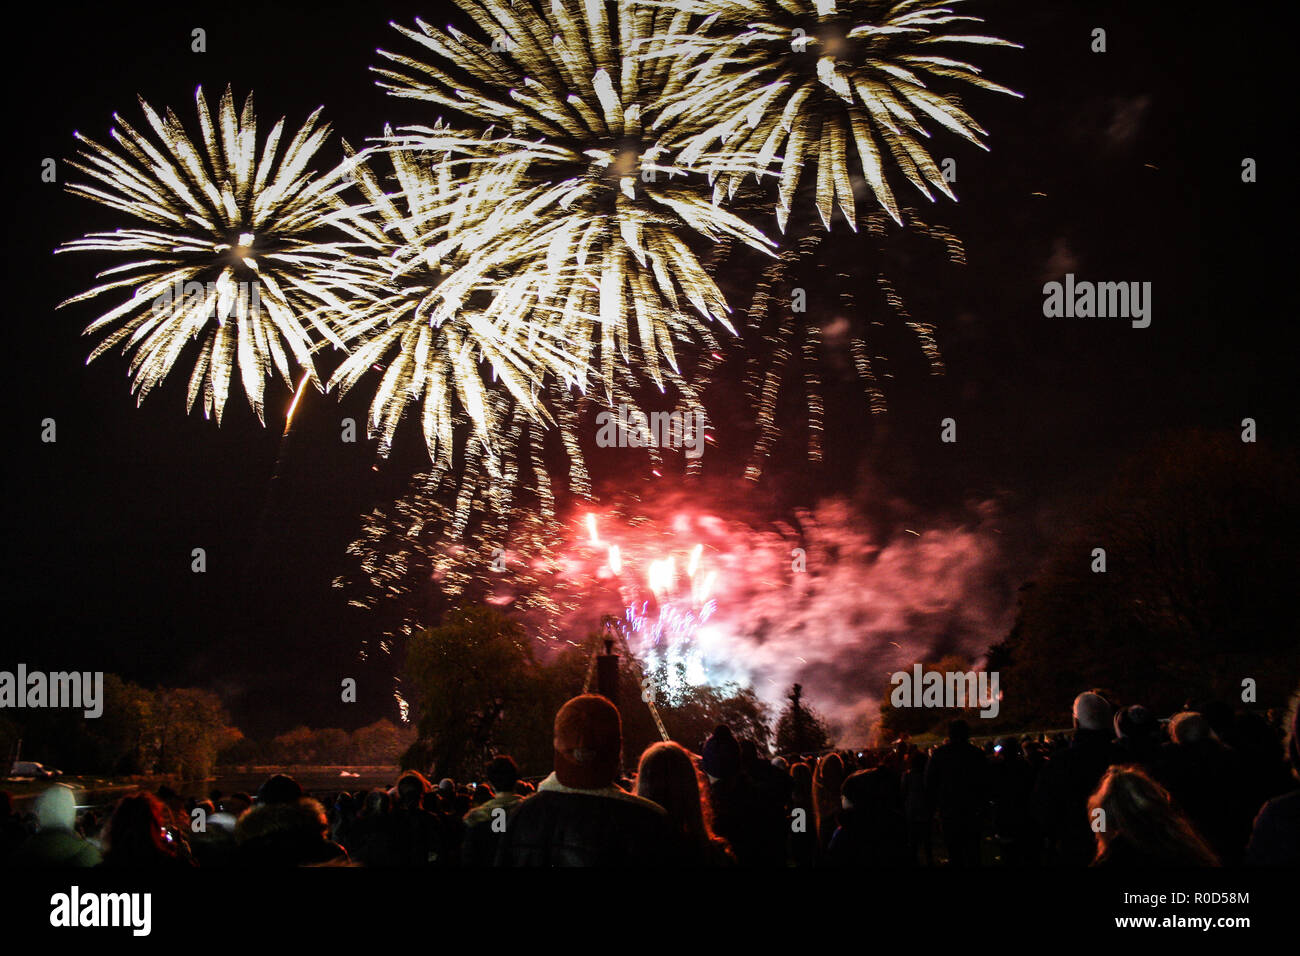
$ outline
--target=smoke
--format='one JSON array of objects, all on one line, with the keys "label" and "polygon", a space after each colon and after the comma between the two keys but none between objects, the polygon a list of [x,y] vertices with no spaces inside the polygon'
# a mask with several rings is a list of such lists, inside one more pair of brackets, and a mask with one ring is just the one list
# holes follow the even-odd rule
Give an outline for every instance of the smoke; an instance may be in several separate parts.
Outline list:
[{"label": "smoke", "polygon": [[877,497],[866,507],[845,498],[830,498],[779,521],[761,520],[738,505],[735,492],[699,487],[614,506],[586,508],[569,518],[569,544],[558,556],[566,590],[579,592],[561,630],[579,636],[597,627],[601,614],[624,613],[634,652],[651,663],[682,662],[694,682],[739,683],[779,710],[792,683],[802,683],[807,700],[829,719],[844,744],[866,742],[890,675],[917,660],[931,661],[955,652],[975,663],[1010,627],[1024,563],[995,500],[971,502],[956,513],[920,519],[914,506]]}]

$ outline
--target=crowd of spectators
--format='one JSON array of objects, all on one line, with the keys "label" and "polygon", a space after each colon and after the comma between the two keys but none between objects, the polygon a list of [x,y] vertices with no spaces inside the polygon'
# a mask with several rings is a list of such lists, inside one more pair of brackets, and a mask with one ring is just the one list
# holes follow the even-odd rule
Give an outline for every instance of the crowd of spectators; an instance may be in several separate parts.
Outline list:
[{"label": "crowd of spectators", "polygon": [[345,864],[372,867],[608,866],[875,867],[1300,865],[1300,800],[1296,708],[1282,720],[1199,702],[1163,721],[1142,705],[1114,706],[1103,694],[1089,691],[1074,699],[1070,734],[1004,736],[977,745],[965,720],[952,721],[945,742],[928,749],[902,739],[889,748],[771,757],[719,725],[696,754],[671,741],[651,745],[628,775],[621,772],[622,732],[620,713],[605,697],[584,694],[565,703],[554,720],[554,771],[535,784],[523,780],[508,754],[490,760],[483,779],[470,785],[404,771],[390,789],[310,795],[288,775],[272,775],[257,791],[184,799],[168,788],[126,795],[107,816],[93,810],[78,815],[72,789],[56,784],[40,794],[31,813],[16,813],[9,794],[0,792],[0,865],[15,867],[272,867]]}]

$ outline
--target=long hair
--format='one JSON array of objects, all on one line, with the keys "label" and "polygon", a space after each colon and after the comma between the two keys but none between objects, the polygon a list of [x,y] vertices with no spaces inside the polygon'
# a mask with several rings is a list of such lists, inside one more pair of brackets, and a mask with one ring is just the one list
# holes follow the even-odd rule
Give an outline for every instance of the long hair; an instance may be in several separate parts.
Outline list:
[{"label": "long hair", "polygon": [[636,786],[637,795],[654,802],[665,810],[671,827],[693,843],[706,844],[714,839],[711,824],[711,812],[707,787],[701,785],[699,774],[691,755],[686,749],[674,742],[661,742],[652,745],[643,752],[639,763]]},{"label": "long hair", "polygon": [[1105,863],[1121,854],[1148,865],[1217,866],[1219,861],[1184,814],[1174,803],[1168,791],[1134,764],[1109,767],[1088,803],[1089,819],[1098,819],[1096,810],[1103,810],[1102,827],[1097,832],[1097,852],[1093,864]]},{"label": "long hair", "polygon": [[164,806],[158,798],[146,791],[125,796],[119,801],[109,821],[105,837],[105,860],[109,865],[132,866],[154,865],[176,855],[165,837]]},{"label": "long hair", "polygon": [[835,818],[841,808],[841,791],[845,776],[843,761],[839,754],[833,751],[822,756],[818,761],[813,782],[814,807],[819,838],[824,846],[829,843]]}]

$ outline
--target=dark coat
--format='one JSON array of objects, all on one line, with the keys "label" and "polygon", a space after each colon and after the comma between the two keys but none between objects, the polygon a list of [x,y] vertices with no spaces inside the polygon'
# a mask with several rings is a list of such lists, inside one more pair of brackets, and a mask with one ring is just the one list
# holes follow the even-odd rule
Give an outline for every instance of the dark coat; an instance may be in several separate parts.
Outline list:
[{"label": "dark coat", "polygon": [[625,793],[620,796],[578,791],[543,790],[519,803],[507,815],[505,832],[501,834],[496,856],[497,866],[637,866],[662,864],[669,833],[665,812],[654,803]]}]

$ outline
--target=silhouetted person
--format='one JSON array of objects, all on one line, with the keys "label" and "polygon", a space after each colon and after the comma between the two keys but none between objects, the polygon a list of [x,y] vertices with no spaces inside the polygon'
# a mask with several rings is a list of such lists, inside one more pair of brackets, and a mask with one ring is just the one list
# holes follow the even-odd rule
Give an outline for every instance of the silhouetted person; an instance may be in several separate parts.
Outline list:
[{"label": "silhouetted person", "polygon": [[462,846],[462,865],[474,867],[492,866],[509,811],[524,798],[514,791],[518,784],[518,767],[510,755],[498,755],[488,764],[487,777],[492,790],[491,798],[475,807],[464,818],[465,828]]},{"label": "silhouetted person", "polygon": [[[708,779],[709,799],[713,814],[713,830],[728,842],[740,864],[744,866],[779,865],[783,862],[785,843],[784,816],[780,822],[781,830],[772,833],[773,820],[765,812],[763,797],[758,788],[744,771],[741,746],[726,725],[719,725],[705,742],[701,758],[702,768]],[[774,851],[774,837],[780,841],[779,860]]]},{"label": "silhouetted person", "polygon": [[1251,798],[1249,783],[1244,763],[1238,755],[1220,741],[1206,716],[1198,713],[1184,712],[1174,716],[1169,723],[1170,742],[1163,747],[1158,777],[1201,835],[1225,866],[1240,864],[1260,800]]},{"label": "silhouetted person", "polygon": [[906,867],[912,864],[897,778],[886,769],[880,767],[856,772],[845,779],[842,789],[842,808],[839,818],[840,823],[831,838],[827,853],[828,864],[838,867]]},{"label": "silhouetted person", "polygon": [[1093,865],[1100,867],[1129,867],[1215,866],[1218,862],[1213,852],[1197,832],[1189,820],[1174,804],[1169,793],[1139,767],[1130,765],[1109,767],[1088,803],[1088,818],[1097,829]]},{"label": "silhouetted person", "polygon": [[938,813],[940,826],[950,865],[958,867],[978,866],[980,861],[980,835],[987,795],[986,760],[983,751],[969,742],[969,728],[964,720],[953,720],[949,726],[948,741],[936,749],[929,759],[926,774],[926,789],[928,802]]},{"label": "silhouetted person", "polygon": [[[790,831],[790,852],[794,866],[811,867],[816,865],[818,855],[815,810],[813,802],[813,770],[806,762],[796,761],[790,768],[792,800]],[[796,827],[796,820],[802,824]]]},{"label": "silhouetted person", "polygon": [[998,739],[988,760],[989,795],[992,815],[991,819],[993,835],[1000,848],[1002,860],[1006,865],[1026,865],[1038,862],[1038,836],[1031,809],[1031,799],[1035,781],[1036,772],[1023,755],[1019,742],[1013,737],[1003,737]]},{"label": "silhouetted person", "polygon": [[395,842],[397,865],[416,868],[434,865],[450,866],[459,865],[458,845],[454,848],[446,845],[444,836],[445,830],[436,816],[424,807],[425,799],[432,788],[428,780],[417,771],[408,770],[399,777],[396,786],[396,798],[389,817],[390,831]]},{"label": "silhouetted person", "polygon": [[1111,705],[1102,697],[1090,691],[1076,696],[1072,710],[1075,732],[1067,745],[1051,750],[1047,763],[1038,776],[1033,797],[1036,820],[1054,852],[1056,862],[1069,866],[1085,867],[1094,856],[1094,842],[1086,811],[1088,800],[1115,757],[1111,736],[1113,717]]},{"label": "silhouetted person", "polygon": [[819,862],[825,862],[831,838],[839,824],[838,816],[842,808],[841,791],[846,775],[842,758],[836,752],[824,754],[817,762],[813,780],[813,799],[816,816]]},{"label": "silhouetted person", "polygon": [[348,855],[346,849],[328,839],[329,824],[323,807],[315,800],[304,796],[300,785],[288,775],[277,774],[264,783],[258,792],[258,802],[241,815],[236,826],[237,859],[240,865],[256,867],[284,867],[346,862]]},{"label": "silhouetted person", "polygon": [[[1246,863],[1255,866],[1300,866],[1300,787],[1266,802],[1254,820],[1252,832],[1245,856]],[[1287,723],[1285,746],[1293,775],[1300,780],[1300,689],[1292,697]]]},{"label": "silhouetted person", "polygon": [[926,795],[925,782],[928,756],[924,751],[917,749],[906,755],[900,787],[907,826],[909,847],[914,861],[929,866],[933,866],[933,810]]},{"label": "silhouetted person", "polygon": [[1155,714],[1141,704],[1125,706],[1116,711],[1113,720],[1115,736],[1112,759],[1116,762],[1141,766],[1150,773],[1154,773],[1158,765],[1161,745],[1161,729]]},{"label": "silhouetted person", "polygon": [[369,791],[365,796],[363,805],[351,829],[350,843],[347,847],[350,858],[365,866],[375,868],[388,868],[400,865],[402,848],[393,830],[391,817],[392,801],[388,791],[376,788]]},{"label": "silhouetted person", "polygon": [[35,868],[90,867],[101,863],[101,851],[75,832],[76,806],[72,789],[62,784],[55,784],[43,792],[36,801],[37,832],[26,839],[10,857],[9,864],[14,867]]},{"label": "silhouetted person", "polygon": [[605,697],[583,694],[568,701],[556,715],[553,732],[554,772],[540,783],[537,794],[522,800],[508,815],[497,853],[497,866],[629,866],[661,863],[669,835],[665,811],[656,804],[627,792],[616,785],[622,749],[621,720],[617,709]]},{"label": "silhouetted person", "polygon": [[20,815],[14,812],[11,794],[7,791],[0,791],[0,865],[4,864],[8,859],[26,839],[29,835]]},{"label": "silhouetted person", "polygon": [[185,869],[194,865],[187,849],[167,825],[167,813],[164,804],[155,796],[146,791],[121,797],[107,825],[104,837],[103,866],[112,868]]},{"label": "silhouetted person", "polygon": [[677,743],[662,742],[649,746],[642,755],[637,774],[637,795],[655,803],[665,810],[670,833],[666,863],[691,867],[728,865],[736,863],[735,858],[725,840],[714,835],[710,827],[707,788],[702,786],[692,755]]}]

